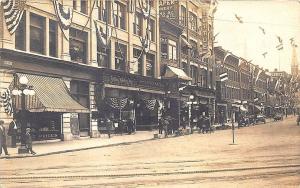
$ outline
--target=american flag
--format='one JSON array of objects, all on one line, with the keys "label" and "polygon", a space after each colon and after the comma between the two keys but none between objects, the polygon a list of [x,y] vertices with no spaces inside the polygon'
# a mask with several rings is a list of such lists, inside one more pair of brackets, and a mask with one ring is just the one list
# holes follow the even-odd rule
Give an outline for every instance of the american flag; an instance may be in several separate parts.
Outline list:
[{"label": "american flag", "polygon": [[26,0],[0,0],[1,5],[2,3],[3,8],[5,21],[9,32],[12,34],[15,32],[19,24],[23,14],[25,5],[26,5]]}]

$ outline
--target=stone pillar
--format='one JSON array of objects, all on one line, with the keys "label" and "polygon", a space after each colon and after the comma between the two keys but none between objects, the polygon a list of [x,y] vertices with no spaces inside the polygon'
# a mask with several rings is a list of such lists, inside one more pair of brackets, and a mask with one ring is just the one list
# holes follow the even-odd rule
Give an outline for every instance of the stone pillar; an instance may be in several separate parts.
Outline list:
[{"label": "stone pillar", "polygon": [[[65,140],[72,140],[73,138],[73,136],[71,132],[70,119],[71,114],[69,113],[63,113],[62,118],[62,127],[61,125],[62,129],[63,135],[62,139]],[[70,83],[71,79],[67,78],[63,78],[64,81],[68,89],[70,90]]]},{"label": "stone pillar", "polygon": [[25,40],[26,38],[25,42],[26,40],[25,45],[25,50],[26,52],[30,52],[30,12],[28,11],[25,12],[27,13],[22,16],[25,16]]},{"label": "stone pillar", "polygon": [[3,9],[1,6],[0,11],[0,48],[14,49],[14,36],[16,35],[11,35],[8,30],[7,27],[4,17],[3,13]]},{"label": "stone pillar", "polygon": [[[5,69],[0,69],[0,91],[1,93],[5,91],[9,86],[13,80],[13,74],[11,70]],[[8,130],[8,128],[11,121],[12,121],[13,115],[10,116],[10,115],[5,112],[5,108],[2,106],[3,104],[1,99],[0,106],[0,119],[4,121],[4,126],[6,129],[7,132]],[[6,140],[7,142],[7,146],[11,146],[11,136],[7,136]]]},{"label": "stone pillar", "polygon": [[45,53],[46,56],[49,56],[49,52],[50,54],[49,49],[49,18],[46,17],[45,26],[45,41],[44,45]]},{"label": "stone pillar", "polygon": [[[95,95],[95,83],[93,82],[91,82],[89,86],[90,98],[90,108],[91,112],[96,112],[98,111],[96,106]],[[93,119],[92,117],[92,113],[90,113],[90,129],[91,133],[90,136],[94,138],[95,137],[100,137],[99,131],[98,130],[98,126],[97,119]]]},{"label": "stone pillar", "polygon": [[110,45],[110,61],[109,68],[114,70],[115,68],[115,38],[111,38]]}]

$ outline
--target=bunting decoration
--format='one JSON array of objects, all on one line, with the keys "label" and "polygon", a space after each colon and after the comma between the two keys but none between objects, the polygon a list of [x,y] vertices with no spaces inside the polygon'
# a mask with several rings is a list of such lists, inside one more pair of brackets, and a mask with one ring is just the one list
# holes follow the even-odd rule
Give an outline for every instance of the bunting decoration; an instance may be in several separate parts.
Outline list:
[{"label": "bunting decoration", "polygon": [[106,101],[107,104],[111,107],[115,109],[120,109],[118,110],[125,108],[126,105],[128,101],[128,98],[107,98]]},{"label": "bunting decoration", "polygon": [[139,5],[142,11],[145,18],[149,18],[150,16],[150,12],[151,8],[150,4],[150,0],[138,0]]},{"label": "bunting decoration", "polygon": [[147,100],[143,100],[144,103],[146,108],[150,110],[154,110],[156,106],[157,102],[156,99],[149,99]]},{"label": "bunting decoration", "polygon": [[53,3],[56,15],[59,21],[59,26],[60,24],[61,29],[63,32],[65,37],[67,38],[64,31],[68,30],[69,29],[72,22],[73,16],[73,9],[69,7],[70,8],[65,8],[62,4],[57,1],[59,0],[53,0]]},{"label": "bunting decoration", "polygon": [[9,89],[5,89],[7,90],[1,92],[0,100],[1,102],[1,106],[4,107],[5,113],[6,113],[10,116],[12,116],[13,112],[13,108],[11,95],[11,91]]},{"label": "bunting decoration", "polygon": [[1,2],[0,0],[0,4],[2,4],[3,8],[5,21],[9,32],[11,34],[13,34],[16,30],[22,18],[24,12],[24,8],[26,4],[26,0],[2,0]]}]

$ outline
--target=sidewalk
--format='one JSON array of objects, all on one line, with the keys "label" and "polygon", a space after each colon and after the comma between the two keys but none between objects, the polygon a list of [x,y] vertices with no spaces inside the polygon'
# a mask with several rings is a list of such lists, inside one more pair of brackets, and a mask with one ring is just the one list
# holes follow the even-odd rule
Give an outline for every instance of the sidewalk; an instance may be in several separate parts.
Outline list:
[{"label": "sidewalk", "polygon": [[91,138],[75,140],[67,141],[63,141],[53,142],[47,143],[33,144],[33,150],[37,153],[36,155],[26,154],[18,154],[18,148],[8,148],[9,156],[5,156],[3,152],[1,156],[0,155],[0,159],[5,158],[9,159],[14,158],[36,157],[64,153],[78,151],[106,147],[121,145],[125,145],[129,144],[152,140],[154,135],[155,131],[139,131],[134,134],[130,135],[125,134],[121,135],[112,135],[110,139],[106,134],[101,134],[101,138]]}]

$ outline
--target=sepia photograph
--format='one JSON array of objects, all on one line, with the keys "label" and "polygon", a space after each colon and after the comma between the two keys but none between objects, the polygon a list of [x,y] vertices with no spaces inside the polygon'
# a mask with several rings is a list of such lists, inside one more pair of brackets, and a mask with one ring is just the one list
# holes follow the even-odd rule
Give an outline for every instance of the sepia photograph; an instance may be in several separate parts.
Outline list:
[{"label": "sepia photograph", "polygon": [[256,188],[260,187],[277,188],[300,188],[300,0],[0,0],[0,188],[201,188]]}]

